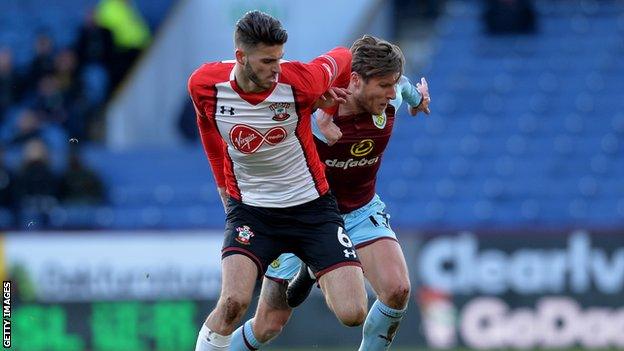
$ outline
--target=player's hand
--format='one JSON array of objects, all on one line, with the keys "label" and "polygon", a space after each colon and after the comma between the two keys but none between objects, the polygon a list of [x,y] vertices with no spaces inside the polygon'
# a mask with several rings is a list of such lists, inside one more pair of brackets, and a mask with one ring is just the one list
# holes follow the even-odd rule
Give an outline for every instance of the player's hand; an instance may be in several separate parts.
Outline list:
[{"label": "player's hand", "polygon": [[321,100],[332,99],[337,103],[346,103],[346,98],[347,100],[348,95],[351,95],[351,93],[347,88],[331,87],[321,96]]},{"label": "player's hand", "polygon": [[224,210],[227,214],[227,202],[228,196],[225,187],[218,187],[217,189],[224,208]]},{"label": "player's hand", "polygon": [[423,112],[429,116],[430,112],[429,105],[431,101],[429,93],[428,86],[426,79],[422,77],[420,83],[417,83],[416,88],[422,96],[422,100],[420,104],[416,107],[408,106],[408,110],[411,116],[416,116],[419,112]]},{"label": "player's hand", "polygon": [[342,133],[339,127],[333,122],[333,118],[331,115],[324,113],[317,113],[316,116],[317,120],[317,124],[321,132],[326,139],[329,146],[334,144],[342,137]]},{"label": "player's hand", "polygon": [[321,108],[325,108],[330,107],[338,103],[338,104],[342,103],[346,103],[346,97],[352,93],[345,88],[334,87],[330,87],[324,94],[320,96],[319,101],[318,99],[314,107]]}]

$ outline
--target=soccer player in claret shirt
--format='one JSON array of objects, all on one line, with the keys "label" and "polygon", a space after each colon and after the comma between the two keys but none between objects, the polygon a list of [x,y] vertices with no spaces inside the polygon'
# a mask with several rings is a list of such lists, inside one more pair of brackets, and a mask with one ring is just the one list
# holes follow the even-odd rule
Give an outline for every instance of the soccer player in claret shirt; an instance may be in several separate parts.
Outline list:
[{"label": "soccer player in claret shirt", "polygon": [[313,104],[326,92],[339,77],[350,73],[351,53],[348,48],[337,48],[306,63],[282,61],[287,34],[278,20],[262,12],[253,11],[244,15],[235,25],[235,61],[204,64],[192,74],[189,80],[189,91],[196,110],[201,139],[226,210],[226,226],[222,257],[222,288],[217,304],[202,326],[197,339],[196,351],[228,350],[232,333],[249,305],[256,280],[263,276],[269,264],[284,252],[293,252],[309,266],[316,276],[329,306],[343,324],[351,326],[362,325],[366,315],[366,294],[361,265],[344,229],[344,223],[328,185],[312,136],[311,117]]},{"label": "soccer player in claret shirt", "polygon": [[[389,222],[389,216],[385,211],[385,206],[375,191],[376,178],[383,154],[391,135],[396,111],[404,99],[408,103],[410,115],[415,115],[421,111],[429,114],[430,99],[426,80],[422,78],[416,88],[402,75],[404,59],[402,52],[397,46],[371,36],[365,36],[352,44],[352,74],[335,82],[339,86],[348,86],[349,95],[346,103],[316,112],[315,140],[320,156],[326,167],[326,172],[331,189],[337,199],[350,238],[349,247],[354,247],[362,263],[365,275],[377,295],[377,299],[371,308],[365,321],[360,351],[388,350],[407,307],[410,290],[409,277],[403,253]],[[293,309],[306,298],[315,281],[309,274],[314,274],[292,254],[283,254],[270,268],[266,274],[263,289],[255,316],[236,331],[232,340],[232,351],[255,350],[279,334],[291,315]],[[295,279],[288,285],[288,280],[297,275]]]}]

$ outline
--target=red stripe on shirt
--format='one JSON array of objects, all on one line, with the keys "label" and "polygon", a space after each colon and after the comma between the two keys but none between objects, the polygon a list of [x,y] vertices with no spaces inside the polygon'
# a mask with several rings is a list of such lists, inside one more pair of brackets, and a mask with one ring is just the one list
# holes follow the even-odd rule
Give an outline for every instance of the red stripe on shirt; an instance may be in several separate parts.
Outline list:
[{"label": "red stripe on shirt", "polygon": [[242,202],[242,197],[241,193],[235,174],[233,167],[233,162],[227,150],[227,146],[225,146],[225,164],[224,171],[228,193],[232,197]]},{"label": "red stripe on shirt", "polygon": [[307,107],[308,111],[300,111],[300,99],[295,88],[291,86],[295,102],[295,107],[297,114],[299,117],[295,131],[295,134],[302,148],[308,169],[314,182],[316,189],[320,197],[329,191],[329,186],[326,179],[324,166],[320,160],[313,138],[311,130],[310,107]]}]

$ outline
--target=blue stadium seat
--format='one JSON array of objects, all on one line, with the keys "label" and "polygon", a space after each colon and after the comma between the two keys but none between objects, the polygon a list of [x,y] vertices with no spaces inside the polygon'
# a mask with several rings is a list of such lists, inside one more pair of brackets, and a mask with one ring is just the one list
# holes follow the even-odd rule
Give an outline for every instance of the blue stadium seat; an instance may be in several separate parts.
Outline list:
[{"label": "blue stadium seat", "polygon": [[9,209],[2,207],[0,207],[0,230],[5,230],[11,228],[13,228],[15,224],[14,221],[13,214]]}]

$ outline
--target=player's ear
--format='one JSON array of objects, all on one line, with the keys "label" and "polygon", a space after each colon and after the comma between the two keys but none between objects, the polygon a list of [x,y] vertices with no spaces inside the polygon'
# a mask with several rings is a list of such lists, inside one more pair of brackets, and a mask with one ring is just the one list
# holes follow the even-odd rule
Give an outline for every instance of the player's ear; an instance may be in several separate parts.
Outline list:
[{"label": "player's ear", "polygon": [[361,78],[359,74],[355,72],[352,71],[351,74],[350,79],[352,84],[357,88],[360,86],[361,82]]},{"label": "player's ear", "polygon": [[244,65],[245,63],[245,56],[246,56],[243,50],[239,48],[236,48],[235,53],[235,57],[238,64]]}]

